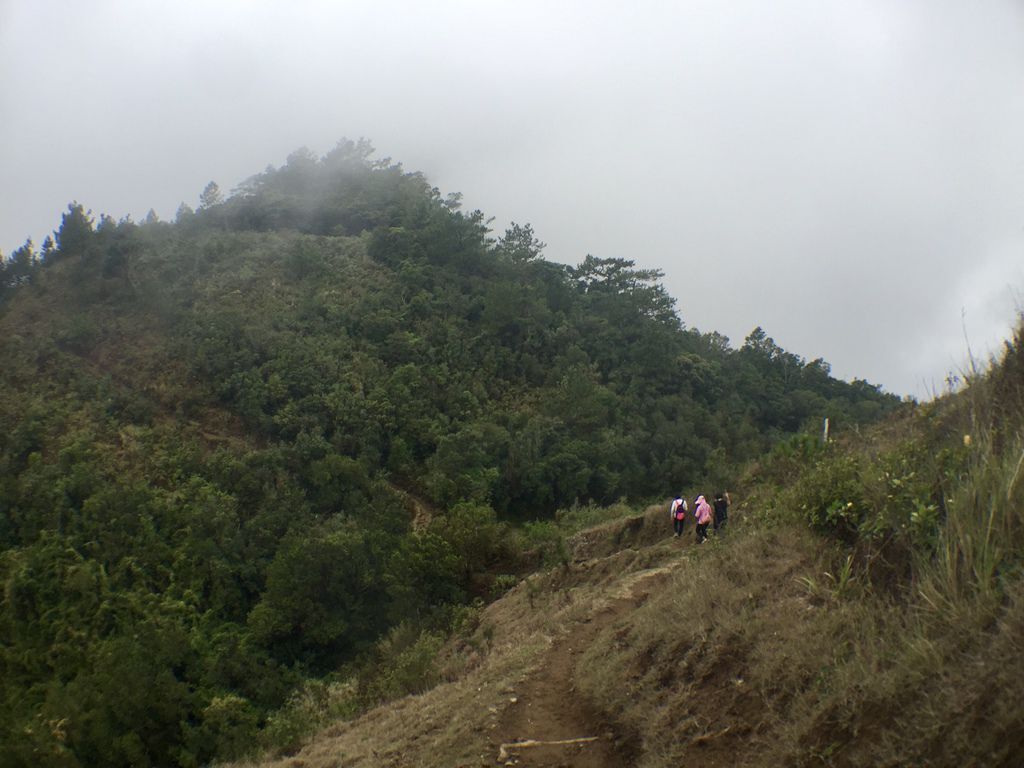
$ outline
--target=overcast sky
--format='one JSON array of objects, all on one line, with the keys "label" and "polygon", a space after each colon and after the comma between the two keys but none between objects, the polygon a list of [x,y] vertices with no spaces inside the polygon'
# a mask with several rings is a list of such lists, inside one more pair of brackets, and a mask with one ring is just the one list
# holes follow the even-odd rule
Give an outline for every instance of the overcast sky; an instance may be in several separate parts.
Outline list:
[{"label": "overcast sky", "polygon": [[360,2],[168,0],[0,0],[0,249],[7,256],[30,235],[39,245],[71,200],[112,216],[142,218],[150,208],[170,220],[182,200],[192,205],[211,178],[226,190],[304,145],[322,155],[342,137],[369,137],[379,153],[425,173],[443,193],[463,192],[466,207],[494,216],[498,235],[510,221],[532,224],[552,260],[576,264],[589,253],[661,269],[688,325],[727,334],[736,346],[759,324],[784,348],[808,359],[824,357],[840,378],[865,378],[893,392],[924,397],[943,389],[946,373],[966,365],[968,348],[982,358],[1007,336],[1024,294],[1024,3],[1017,0],[773,0],[649,2]]}]

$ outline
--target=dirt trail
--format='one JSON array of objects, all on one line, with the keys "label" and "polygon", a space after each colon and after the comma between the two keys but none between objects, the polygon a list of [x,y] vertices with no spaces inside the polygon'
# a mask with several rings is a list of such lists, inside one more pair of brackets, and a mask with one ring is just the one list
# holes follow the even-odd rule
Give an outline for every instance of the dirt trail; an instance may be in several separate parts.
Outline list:
[{"label": "dirt trail", "polygon": [[608,604],[555,640],[542,667],[509,697],[516,702],[507,708],[492,737],[494,751],[498,764],[532,768],[607,768],[632,765],[635,747],[630,736],[589,709],[576,690],[573,674],[577,658],[594,640],[600,632],[643,603],[654,580],[665,578],[679,560],[668,565],[632,574],[621,582]]}]

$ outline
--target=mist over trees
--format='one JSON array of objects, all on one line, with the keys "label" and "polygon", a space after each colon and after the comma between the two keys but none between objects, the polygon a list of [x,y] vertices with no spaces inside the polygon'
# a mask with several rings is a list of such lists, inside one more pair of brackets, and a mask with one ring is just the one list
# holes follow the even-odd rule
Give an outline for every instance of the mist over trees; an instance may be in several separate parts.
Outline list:
[{"label": "mist over trees", "polygon": [[[839,429],[877,419],[899,404],[867,382],[833,380],[826,362],[788,354],[758,327],[737,350],[724,337],[685,326],[686,312],[660,285],[661,274],[626,259],[588,256],[575,268],[549,262],[531,225],[517,225],[493,239],[483,213],[462,211],[458,195],[444,196],[421,175],[373,154],[369,143],[344,141],[320,159],[303,149],[224,196],[211,181],[194,211],[183,203],[174,222],[99,219],[72,202],[41,258],[30,241],[1,263],[0,332],[4,361],[0,399],[0,573],[5,589],[0,628],[0,763],[79,765],[194,765],[232,756],[260,732],[298,684],[358,660],[388,628],[404,621],[443,628],[456,604],[487,595],[494,578],[525,567],[510,531],[570,505],[649,499],[704,483],[727,483],[735,466],[827,415]],[[415,506],[426,505],[436,513],[414,530]]]}]

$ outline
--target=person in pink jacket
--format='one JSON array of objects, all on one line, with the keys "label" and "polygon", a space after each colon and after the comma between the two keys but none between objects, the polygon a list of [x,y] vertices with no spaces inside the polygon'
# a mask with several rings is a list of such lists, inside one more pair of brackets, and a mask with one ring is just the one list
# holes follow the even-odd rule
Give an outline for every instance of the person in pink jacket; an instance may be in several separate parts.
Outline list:
[{"label": "person in pink jacket", "polygon": [[696,501],[694,513],[696,524],[696,535],[698,543],[703,543],[707,538],[707,529],[712,519],[712,511],[710,506],[703,495],[699,495]]}]

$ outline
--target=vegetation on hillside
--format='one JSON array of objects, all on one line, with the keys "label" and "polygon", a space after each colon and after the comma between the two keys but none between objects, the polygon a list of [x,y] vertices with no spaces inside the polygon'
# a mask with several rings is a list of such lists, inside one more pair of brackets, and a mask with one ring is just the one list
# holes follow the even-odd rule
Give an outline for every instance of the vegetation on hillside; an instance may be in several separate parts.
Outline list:
[{"label": "vegetation on hillside", "polygon": [[966,390],[921,407],[902,418],[823,447],[811,439],[789,441],[757,464],[749,482],[755,483],[739,535],[708,549],[631,619],[628,627],[592,646],[579,666],[581,688],[600,710],[641,735],[646,750],[636,765],[653,768],[728,756],[730,765],[861,766],[892,765],[1017,765],[1024,750],[1024,670],[1017,661],[1024,650],[1024,324],[989,373],[972,373]]},{"label": "vegetation on hillside", "polygon": [[442,197],[422,176],[371,158],[367,144],[344,142],[321,159],[301,151],[224,197],[213,183],[204,190],[198,211],[182,205],[175,222],[98,219],[74,202],[38,255],[30,242],[0,263],[0,546],[0,762],[12,765],[197,765],[290,737],[277,712],[299,691],[344,665],[365,664],[398,636],[427,647],[465,615],[459,605],[489,596],[537,561],[536,542],[550,539],[542,521],[569,506],[651,498],[704,478],[719,482],[738,466],[827,414],[840,429],[875,420],[900,404],[864,381],[836,381],[823,361],[808,362],[780,348],[759,328],[736,350],[721,335],[685,328],[656,271],[638,269],[630,260],[589,256],[573,268],[546,261],[531,227],[514,225],[495,241],[481,212],[462,213],[457,196]]},{"label": "vegetation on hillside", "polygon": [[[735,496],[743,501],[726,534],[703,545],[669,537],[664,503],[638,512],[586,510],[558,517],[553,525],[595,524],[567,540],[568,556],[559,567],[533,575],[474,617],[442,646],[407,645],[390,666],[420,683],[404,690],[418,693],[323,729],[292,759],[243,762],[237,765],[332,767],[341,759],[354,768],[470,765],[514,761],[518,765],[742,766],[1017,765],[1024,745],[1024,671],[1016,662],[1024,648],[1024,547],[1020,489],[1024,448],[1024,326],[989,373],[971,373],[968,389],[824,446],[810,437],[794,437],[751,466]],[[308,721],[329,723],[350,694],[339,688],[300,703]]]}]

